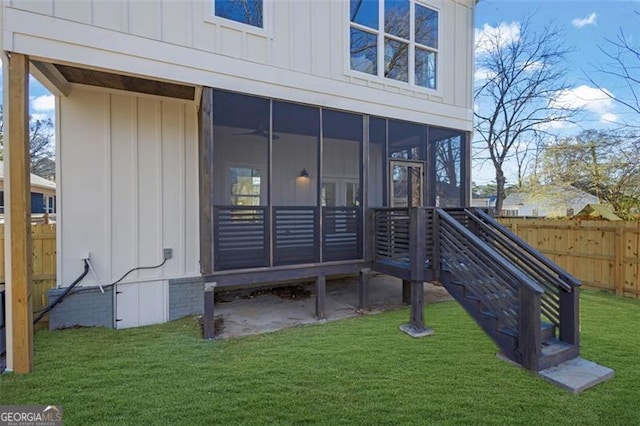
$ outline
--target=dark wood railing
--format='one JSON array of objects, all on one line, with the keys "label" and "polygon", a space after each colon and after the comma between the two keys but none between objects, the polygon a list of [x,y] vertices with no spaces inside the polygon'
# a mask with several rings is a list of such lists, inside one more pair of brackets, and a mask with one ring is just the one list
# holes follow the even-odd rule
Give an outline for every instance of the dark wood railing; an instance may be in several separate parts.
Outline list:
[{"label": "dark wood railing", "polygon": [[[413,208],[382,208],[372,210],[373,245],[373,269],[415,282],[442,278],[446,285],[463,285],[466,308],[481,323],[486,323],[487,314],[497,322],[497,327],[482,326],[503,350],[507,356],[531,370],[537,370],[542,355],[543,330],[547,339],[555,338],[551,330],[559,330],[559,340],[574,345],[578,345],[577,291],[578,282],[499,225],[483,212],[467,209]],[[475,304],[469,300],[478,300],[479,306]],[[551,324],[543,326],[543,319]]]},{"label": "dark wood railing", "polygon": [[273,207],[274,227],[274,252],[273,261],[274,265],[282,265],[312,263],[319,261],[319,219],[316,207],[298,207],[289,206],[285,207]]},{"label": "dark wood railing", "polygon": [[302,264],[363,259],[363,249],[362,210],[358,207],[279,206],[224,206],[218,205],[213,208],[214,236],[214,270],[219,271]]},{"label": "dark wood railing", "polygon": [[360,207],[322,207],[322,240],[323,244],[322,257],[324,262],[331,261],[349,260],[362,258],[363,254],[362,239],[362,215]]},{"label": "dark wood railing", "polygon": [[223,270],[269,266],[269,214],[267,207],[259,206],[214,206],[214,269]]},{"label": "dark wood railing", "polygon": [[578,344],[578,293],[576,289],[582,284],[576,279],[501,225],[497,221],[480,209],[459,209],[452,211],[446,210],[453,215],[471,231],[507,259],[515,266],[535,280],[545,291],[541,298],[541,311],[543,318],[558,328],[560,339],[570,344]]}]

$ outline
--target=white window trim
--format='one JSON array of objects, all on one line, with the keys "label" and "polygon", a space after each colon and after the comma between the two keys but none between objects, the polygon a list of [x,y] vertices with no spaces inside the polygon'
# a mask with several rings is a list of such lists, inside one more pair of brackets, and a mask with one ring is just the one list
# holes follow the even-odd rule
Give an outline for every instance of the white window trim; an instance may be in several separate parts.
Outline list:
[{"label": "white window trim", "polygon": [[221,17],[215,15],[215,0],[204,0],[204,21],[211,24],[215,24],[224,27],[259,36],[272,38],[273,24],[272,26],[273,18],[273,0],[263,0],[263,24],[262,28]]},{"label": "white window trim", "polygon": [[[384,77],[384,0],[378,0],[378,30],[350,21],[350,1],[343,1],[343,14],[345,18],[344,33],[345,42],[344,53],[344,74],[350,77],[366,80],[387,86],[405,90],[412,90],[434,96],[442,97],[442,52],[440,48],[442,44],[442,8],[441,1],[435,0],[410,0],[410,53],[408,62],[409,74],[407,82]],[[350,40],[350,31],[351,27],[377,35],[378,48],[377,57],[377,76],[351,69]],[[437,49],[415,42],[415,3],[435,10],[438,14],[438,45]],[[415,52],[416,46],[421,49],[436,53],[436,87],[433,89],[415,84]],[[406,42],[407,40],[391,35],[385,35],[391,39]]]}]

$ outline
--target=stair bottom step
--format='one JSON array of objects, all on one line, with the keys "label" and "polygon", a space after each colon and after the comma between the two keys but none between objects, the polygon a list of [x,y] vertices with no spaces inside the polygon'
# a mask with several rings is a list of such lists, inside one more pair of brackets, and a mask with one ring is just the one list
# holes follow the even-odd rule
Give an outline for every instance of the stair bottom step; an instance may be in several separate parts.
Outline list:
[{"label": "stair bottom step", "polygon": [[567,390],[575,394],[579,393],[612,378],[614,374],[613,370],[609,368],[581,358],[577,357],[542,371],[538,374],[544,379],[555,385]]}]

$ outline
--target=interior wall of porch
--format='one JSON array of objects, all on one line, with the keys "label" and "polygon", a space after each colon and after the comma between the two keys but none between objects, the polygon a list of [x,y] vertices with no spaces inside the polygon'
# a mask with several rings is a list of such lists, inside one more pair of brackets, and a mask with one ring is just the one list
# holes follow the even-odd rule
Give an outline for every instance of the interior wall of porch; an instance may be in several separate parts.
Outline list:
[{"label": "interior wall of porch", "polygon": [[[58,284],[65,287],[80,274],[83,268],[82,258],[89,252],[92,263],[101,284],[111,283],[131,268],[160,264],[164,248],[172,248],[173,255],[162,268],[133,272],[123,282],[160,282],[165,288],[167,279],[199,275],[198,188],[197,108],[193,103],[100,90],[74,88],[69,96],[59,99],[59,139],[57,147],[59,199],[58,234]],[[97,280],[90,273],[81,285],[97,285]]]}]

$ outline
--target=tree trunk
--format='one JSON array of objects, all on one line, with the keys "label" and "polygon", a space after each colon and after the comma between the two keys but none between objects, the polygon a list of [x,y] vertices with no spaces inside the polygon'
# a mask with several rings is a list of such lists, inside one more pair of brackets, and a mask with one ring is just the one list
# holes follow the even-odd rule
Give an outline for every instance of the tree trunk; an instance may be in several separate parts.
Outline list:
[{"label": "tree trunk", "polygon": [[506,179],[502,170],[501,166],[497,165],[496,166],[496,216],[500,216],[502,214],[503,202],[506,197],[505,191],[505,187]]}]

